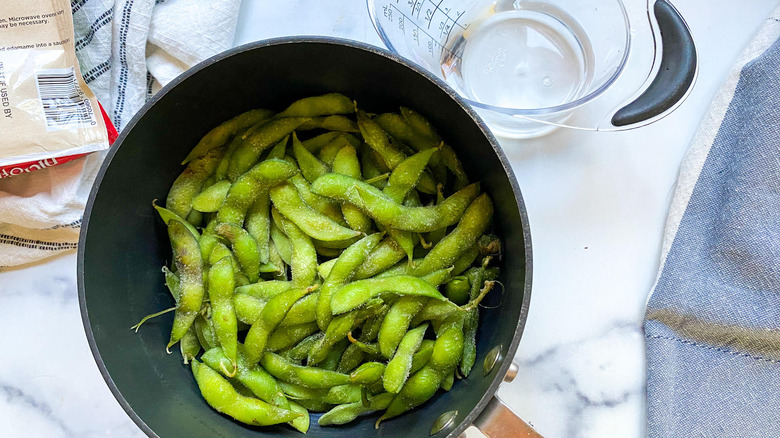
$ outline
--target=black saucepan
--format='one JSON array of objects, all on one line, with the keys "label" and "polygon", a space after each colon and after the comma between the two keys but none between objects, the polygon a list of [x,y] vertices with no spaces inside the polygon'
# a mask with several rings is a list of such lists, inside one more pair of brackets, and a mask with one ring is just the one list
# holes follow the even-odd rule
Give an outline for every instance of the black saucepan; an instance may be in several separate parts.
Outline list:
[{"label": "black saucepan", "polygon": [[[338,91],[355,99],[367,111],[377,113],[408,105],[429,118],[459,155],[472,179],[482,181],[483,190],[490,194],[495,204],[495,229],[505,242],[502,264],[503,294],[494,292],[482,315],[478,336],[478,364],[469,377],[412,412],[384,423],[378,431],[374,427],[375,415],[342,427],[317,427],[315,417],[308,435],[313,437],[358,436],[428,437],[433,421],[447,411],[458,410],[454,422],[435,436],[457,436],[480,415],[490,401],[510,366],[526,321],[531,287],[531,252],[530,233],[522,196],[507,159],[481,120],[452,90],[426,72],[382,50],[359,43],[329,38],[301,37],[270,40],[242,46],[206,60],[165,87],[127,125],[102,166],[90,196],[81,233],[78,258],[78,287],[83,322],[93,355],[108,386],[133,421],[151,437],[235,437],[300,436],[299,432],[285,426],[249,428],[215,412],[202,399],[188,367],[183,365],[179,354],[165,354],[172,320],[171,313],[146,323],[136,334],[129,329],[145,315],[174,305],[163,283],[161,267],[170,262],[171,252],[165,228],[152,207],[152,199],[164,199],[168,189],[182,169],[179,163],[207,130],[239,113],[257,107],[280,109],[297,98]],[[487,352],[499,346],[502,360],[485,376],[482,365]]]}]

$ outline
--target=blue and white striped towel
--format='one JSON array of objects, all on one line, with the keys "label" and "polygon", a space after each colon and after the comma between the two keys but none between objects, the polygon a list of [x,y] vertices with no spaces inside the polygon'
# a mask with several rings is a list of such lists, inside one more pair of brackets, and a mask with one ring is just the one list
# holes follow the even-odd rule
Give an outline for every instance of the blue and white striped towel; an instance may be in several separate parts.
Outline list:
[{"label": "blue and white striped towel", "polygon": [[761,438],[780,437],[780,253],[780,12],[778,8],[740,59],[714,101],[681,167],[677,188],[668,219],[660,272],[648,304],[645,322],[647,358],[648,432],[649,437],[720,437]]},{"label": "blue and white striped towel", "polygon": [[[71,0],[75,33],[75,49],[85,81],[93,91],[118,129],[125,125],[153,93],[189,67],[232,46],[238,14],[240,0]],[[0,180],[0,267],[26,264],[76,248],[83,210],[94,178],[105,154],[96,154],[55,167]]]}]

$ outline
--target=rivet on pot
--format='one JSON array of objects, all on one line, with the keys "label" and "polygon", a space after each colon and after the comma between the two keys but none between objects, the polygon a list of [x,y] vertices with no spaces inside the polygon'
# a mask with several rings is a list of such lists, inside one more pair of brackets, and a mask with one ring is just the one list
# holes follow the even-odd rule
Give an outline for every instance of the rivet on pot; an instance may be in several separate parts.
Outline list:
[{"label": "rivet on pot", "polygon": [[503,346],[499,345],[490,350],[487,354],[485,358],[483,366],[484,368],[484,375],[487,376],[502,359],[502,347]]},{"label": "rivet on pot", "polygon": [[458,414],[458,410],[453,410],[444,413],[437,418],[433,423],[430,433],[431,436],[435,435],[443,430],[452,426],[455,424],[455,420]]}]

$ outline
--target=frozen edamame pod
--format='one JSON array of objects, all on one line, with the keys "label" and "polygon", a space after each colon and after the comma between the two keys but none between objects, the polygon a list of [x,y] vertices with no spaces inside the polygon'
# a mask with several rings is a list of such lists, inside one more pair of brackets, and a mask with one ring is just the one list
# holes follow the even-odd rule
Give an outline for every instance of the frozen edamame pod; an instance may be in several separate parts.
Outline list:
[{"label": "frozen edamame pod", "polygon": [[443,300],[447,300],[431,284],[417,277],[402,275],[397,276],[367,279],[355,281],[344,286],[334,293],[331,302],[332,314],[337,315],[359,307],[364,304],[370,299],[384,293],[390,293],[407,296],[419,296]]},{"label": "frozen edamame pod", "polygon": [[[245,216],[248,210],[255,201],[259,197],[272,186],[283,182],[300,171],[295,166],[283,160],[266,160],[256,165],[246,173],[238,178],[229,189],[223,204],[219,209],[217,216],[218,222],[231,223],[241,226],[244,222]],[[261,255],[261,263],[267,263],[267,253]]]},{"label": "frozen edamame pod", "polygon": [[338,131],[350,133],[359,131],[358,125],[352,120],[342,115],[330,115],[332,116],[317,117],[311,118],[302,124],[297,128],[300,130],[323,129],[333,131]]},{"label": "frozen edamame pod", "polygon": [[386,391],[390,393],[398,393],[408,378],[412,365],[413,356],[420,346],[428,326],[427,323],[405,333],[399,345],[398,350],[392,357],[387,366],[383,376],[383,384]]},{"label": "frozen edamame pod", "polygon": [[335,407],[321,416],[318,421],[319,426],[339,425],[343,425],[355,420],[359,416],[363,414],[386,409],[394,397],[394,394],[382,393],[370,398],[368,406],[365,406],[362,401],[346,404],[342,404]]},{"label": "frozen edamame pod", "polygon": [[231,137],[237,133],[272,117],[275,112],[263,109],[254,109],[241,114],[217,126],[207,133],[190,152],[181,164],[183,165],[195,159],[204,155],[215,148],[225,145]]},{"label": "frozen edamame pod", "polygon": [[230,180],[234,181],[252,167],[256,163],[262,152],[293,132],[301,124],[308,120],[307,118],[289,117],[291,118],[281,118],[272,120],[261,126],[245,139],[236,149],[231,156],[227,175]]},{"label": "frozen edamame pod", "polygon": [[[348,144],[338,151],[333,160],[333,172],[339,174],[345,175],[360,180],[361,178],[361,170],[356,149]],[[366,215],[355,205],[348,203],[341,204],[341,209],[343,216],[350,228],[365,233],[369,231],[371,227],[371,219]]]},{"label": "frozen edamame pod", "polygon": [[340,385],[344,385],[349,383],[349,375],[313,367],[296,365],[288,361],[282,357],[273,353],[268,352],[263,355],[261,361],[261,365],[271,374],[275,377],[286,382],[297,383],[310,388],[329,388]]},{"label": "frozen edamame pod", "polygon": [[282,225],[282,229],[289,238],[292,250],[291,259],[292,285],[301,287],[311,285],[317,277],[317,255],[316,250],[310,237],[306,234],[294,223],[283,217],[273,208],[272,213],[273,218]]},{"label": "frozen edamame pod", "polygon": [[486,194],[482,194],[469,205],[454,230],[446,236],[437,244],[432,249],[416,267],[414,271],[414,275],[424,275],[444,267],[450,266],[463,254],[475,245],[476,241],[485,231],[492,220],[493,208],[491,199]]},{"label": "frozen edamame pod", "polygon": [[211,266],[209,273],[208,291],[212,313],[212,318],[216,336],[222,349],[230,360],[235,371],[237,364],[237,321],[232,299],[234,288],[233,262],[230,257],[224,257]]},{"label": "frozen edamame pod", "polygon": [[192,370],[196,381],[202,395],[209,405],[219,412],[223,413],[243,423],[260,426],[264,426],[288,422],[302,415],[293,411],[273,406],[261,400],[247,397],[240,395],[231,384],[208,366],[194,360],[192,364]]},{"label": "frozen edamame pod", "polygon": [[303,201],[295,187],[289,184],[285,184],[272,188],[270,191],[271,200],[278,211],[282,214],[289,220],[297,225],[305,233],[312,238],[323,241],[347,240],[361,233],[342,226],[331,219],[314,210]]},{"label": "frozen edamame pod", "polygon": [[246,336],[244,343],[244,347],[248,364],[251,366],[257,363],[265,350],[268,337],[284,318],[294,303],[307,294],[314,290],[317,287],[306,287],[308,288],[291,289],[274,297],[268,301],[257,319],[250,328]]},{"label": "frozen edamame pod", "polygon": [[352,100],[340,93],[330,93],[322,95],[304,98],[294,102],[278,115],[278,117],[313,117],[340,114],[351,114],[354,110],[354,105]]},{"label": "frozen edamame pod", "polygon": [[225,199],[231,186],[230,181],[224,180],[216,183],[208,187],[192,199],[192,207],[195,211],[204,212],[213,212],[218,211]]},{"label": "frozen edamame pod", "polygon": [[221,223],[215,227],[215,232],[219,235],[225,238],[231,243],[232,249],[243,271],[251,282],[256,282],[259,278],[261,261],[256,241],[249,233],[238,225],[227,223]]},{"label": "frozen edamame pod", "polygon": [[200,192],[205,180],[214,173],[221,159],[225,152],[225,148],[217,148],[211,150],[205,155],[190,161],[184,171],[177,177],[168,193],[166,200],[166,207],[174,213],[185,219],[192,209],[192,199]]},{"label": "frozen edamame pod", "polygon": [[376,233],[365,237],[359,241],[347,248],[335,261],[332,269],[328,273],[320,291],[319,298],[316,307],[316,319],[319,326],[322,330],[327,329],[328,325],[332,319],[331,304],[331,298],[333,293],[341,286],[350,280],[357,268],[363,263],[370,252],[381,240],[382,234]]},{"label": "frozen edamame pod", "polygon": [[293,152],[296,160],[305,179],[310,182],[314,181],[318,177],[330,172],[330,169],[328,165],[321,161],[302,145],[294,131],[292,137]]},{"label": "frozen edamame pod", "polygon": [[166,348],[168,349],[181,339],[193,323],[201,307],[204,295],[203,274],[203,263],[200,248],[197,240],[187,228],[182,221],[174,219],[168,223],[168,234],[171,242],[174,261],[180,281],[180,296],[176,308],[170,340]]}]

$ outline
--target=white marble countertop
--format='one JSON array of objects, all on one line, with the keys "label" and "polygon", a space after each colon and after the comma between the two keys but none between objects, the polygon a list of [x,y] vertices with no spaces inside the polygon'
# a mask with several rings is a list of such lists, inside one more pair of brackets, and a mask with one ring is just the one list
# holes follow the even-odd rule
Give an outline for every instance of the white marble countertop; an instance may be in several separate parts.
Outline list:
[{"label": "white marble countertop", "polygon": [[[710,101],[740,51],[776,5],[777,0],[751,0],[737,5],[730,0],[679,0],[674,2],[688,22],[697,44],[700,66],[698,81],[690,97],[676,112],[650,127],[614,134],[560,131],[535,140],[501,142],[516,172],[528,208],[534,248],[534,283],[529,317],[516,359],[521,364],[516,380],[501,387],[498,395],[547,437],[636,437],[645,436],[644,345],[641,323],[647,296],[655,278],[664,223],[680,161]],[[76,255],[69,254],[38,265],[0,272],[0,437],[137,437],[144,436],[115,401],[99,373],[87,345],[78,306],[75,273]],[[277,36],[309,34],[338,36],[380,45],[362,0],[279,1],[243,0],[236,44]]]}]

